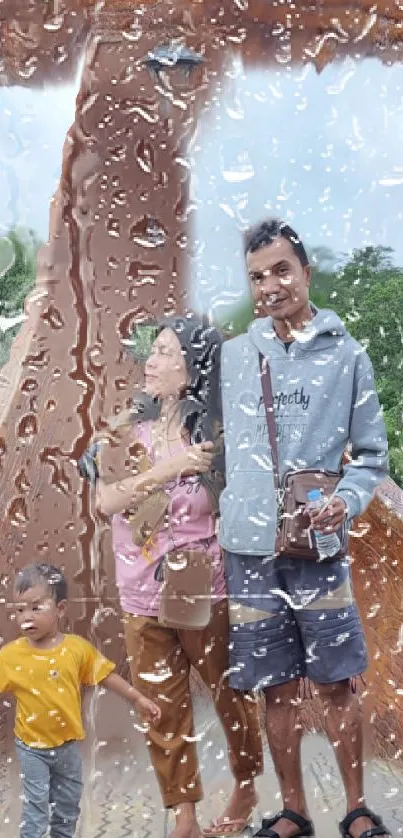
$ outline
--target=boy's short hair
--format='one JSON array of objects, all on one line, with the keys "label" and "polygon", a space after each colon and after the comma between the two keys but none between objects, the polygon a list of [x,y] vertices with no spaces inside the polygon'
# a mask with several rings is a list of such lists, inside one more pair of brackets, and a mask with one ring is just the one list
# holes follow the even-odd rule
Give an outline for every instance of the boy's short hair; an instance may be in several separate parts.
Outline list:
[{"label": "boy's short hair", "polygon": [[14,585],[14,589],[17,593],[22,594],[38,584],[44,584],[48,587],[52,597],[57,604],[63,600],[67,599],[68,593],[67,582],[64,575],[60,569],[54,566],[43,563],[34,563],[25,567],[19,571],[16,577]]},{"label": "boy's short hair", "polygon": [[290,243],[303,268],[310,264],[304,245],[296,232],[287,224],[280,219],[273,217],[262,220],[248,229],[244,234],[244,250],[245,256],[250,252],[254,252],[265,246],[271,245],[278,236],[286,238]]}]

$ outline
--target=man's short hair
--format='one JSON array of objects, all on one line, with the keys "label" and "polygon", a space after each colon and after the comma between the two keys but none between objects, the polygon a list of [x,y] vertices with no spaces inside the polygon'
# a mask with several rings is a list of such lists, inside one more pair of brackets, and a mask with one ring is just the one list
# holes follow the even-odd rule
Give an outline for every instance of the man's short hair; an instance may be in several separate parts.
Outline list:
[{"label": "man's short hair", "polygon": [[304,246],[298,235],[289,225],[277,218],[269,218],[261,221],[249,228],[244,235],[244,250],[245,256],[250,252],[254,252],[265,246],[271,245],[276,238],[281,236],[287,239],[291,245],[302,266],[305,267],[310,263]]},{"label": "man's short hair", "polygon": [[22,594],[39,584],[45,585],[49,590],[51,596],[57,604],[61,601],[67,599],[68,593],[67,583],[63,573],[60,569],[54,566],[42,563],[34,563],[23,568],[17,575],[15,580],[14,589],[18,594]]}]

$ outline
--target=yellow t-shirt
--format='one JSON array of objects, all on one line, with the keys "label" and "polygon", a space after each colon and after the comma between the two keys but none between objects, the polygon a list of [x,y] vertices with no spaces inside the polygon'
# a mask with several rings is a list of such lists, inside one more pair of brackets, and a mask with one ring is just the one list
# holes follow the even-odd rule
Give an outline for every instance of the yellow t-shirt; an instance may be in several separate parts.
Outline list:
[{"label": "yellow t-shirt", "polygon": [[5,645],[0,651],[0,692],[9,692],[15,696],[17,704],[15,726],[15,736],[29,746],[35,748],[50,748],[59,746],[67,741],[83,739],[85,735],[82,722],[81,703],[81,686],[94,686],[104,679],[116,666],[100,654],[95,647],[78,635],[66,634],[58,645],[50,649],[36,649],[23,637]]}]

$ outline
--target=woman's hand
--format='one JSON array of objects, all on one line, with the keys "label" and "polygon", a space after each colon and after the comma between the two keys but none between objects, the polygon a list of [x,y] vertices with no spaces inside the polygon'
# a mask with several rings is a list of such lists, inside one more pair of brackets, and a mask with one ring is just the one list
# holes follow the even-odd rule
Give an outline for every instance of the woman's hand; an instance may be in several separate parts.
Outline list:
[{"label": "woman's hand", "polygon": [[188,446],[185,451],[176,457],[172,458],[172,465],[178,469],[176,473],[185,476],[190,476],[207,473],[211,468],[214,452],[214,443],[209,441]]},{"label": "woman's hand", "polygon": [[163,488],[165,484],[182,476],[191,476],[208,472],[211,468],[214,452],[214,442],[207,441],[199,444],[189,446],[181,453],[165,460],[158,462],[147,471],[131,477],[107,484],[100,478],[97,483],[97,508],[103,515],[110,515],[123,512],[138,505],[146,497],[153,492]]}]

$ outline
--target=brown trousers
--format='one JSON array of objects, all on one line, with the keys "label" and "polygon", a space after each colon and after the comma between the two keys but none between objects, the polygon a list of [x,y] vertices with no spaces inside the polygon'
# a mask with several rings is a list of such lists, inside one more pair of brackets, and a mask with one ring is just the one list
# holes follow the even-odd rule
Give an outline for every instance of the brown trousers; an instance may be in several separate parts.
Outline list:
[{"label": "brown trousers", "polygon": [[161,709],[161,721],[147,732],[147,742],[165,806],[172,807],[184,801],[197,802],[203,797],[194,736],[193,710],[190,689],[190,669],[192,664],[210,690],[227,739],[231,770],[237,781],[249,779],[263,772],[263,755],[256,700],[252,696],[231,689],[227,683],[229,626],[227,601],[214,605],[209,626],[203,630],[175,630],[161,626],[155,617],[124,615],[125,634],[133,684],[144,694],[157,703]]}]

